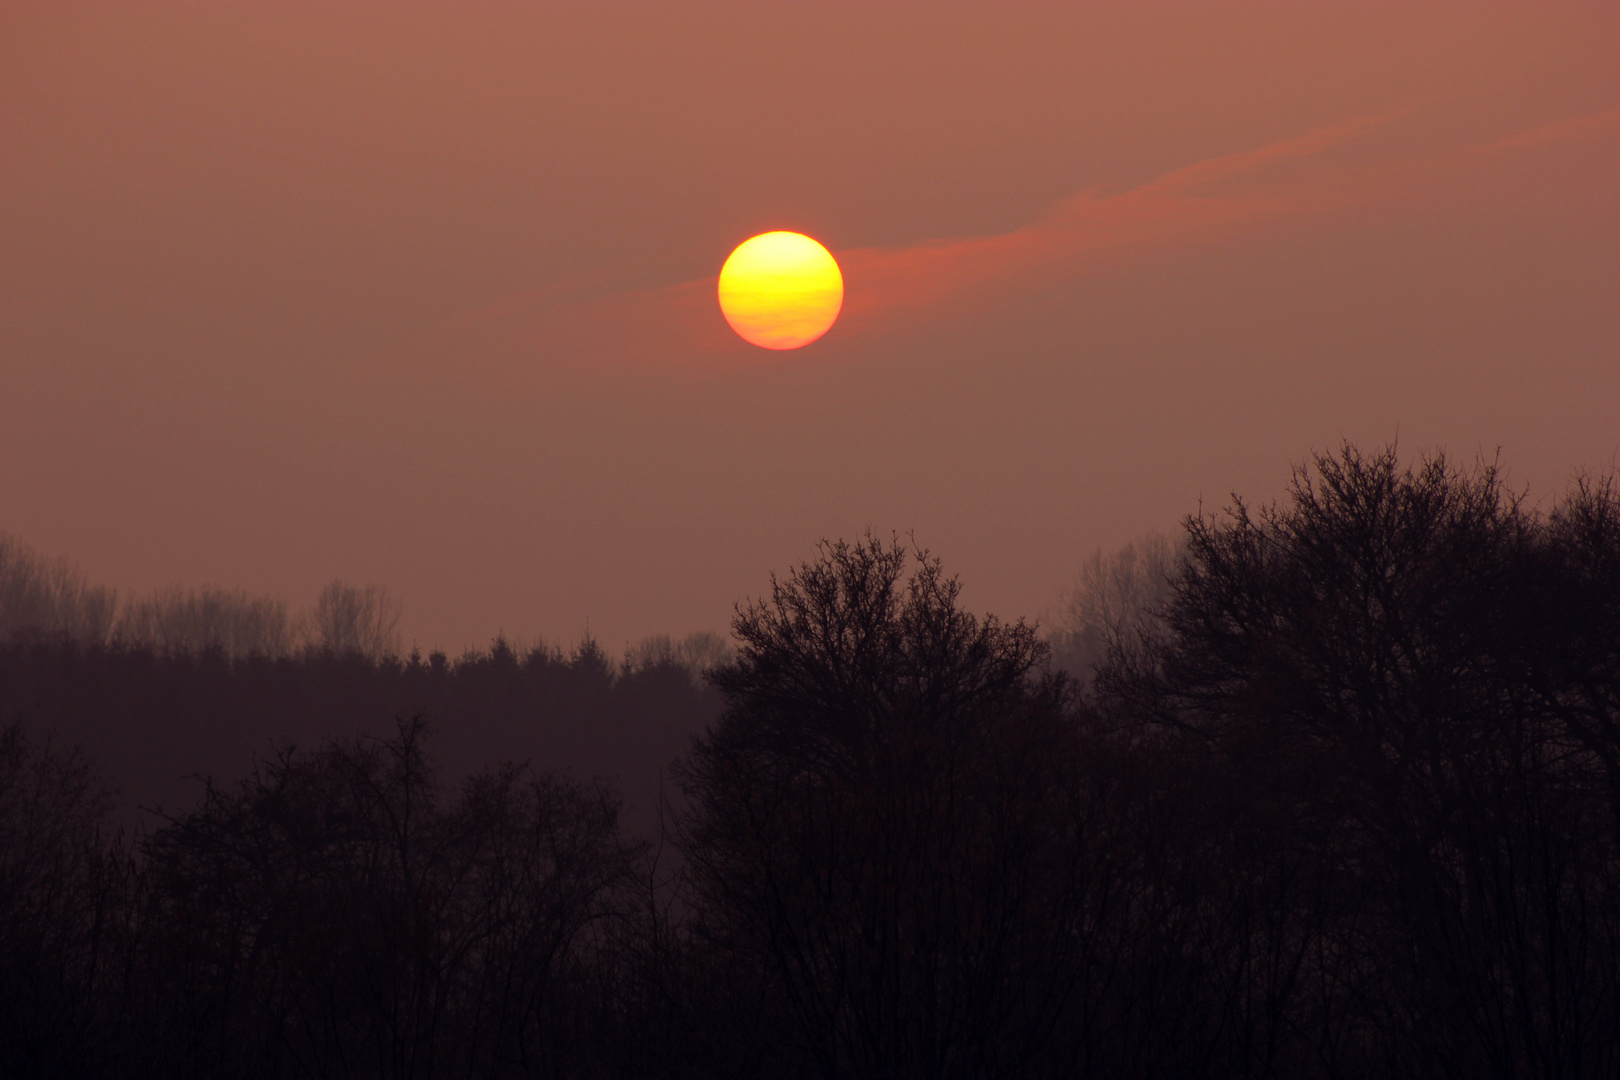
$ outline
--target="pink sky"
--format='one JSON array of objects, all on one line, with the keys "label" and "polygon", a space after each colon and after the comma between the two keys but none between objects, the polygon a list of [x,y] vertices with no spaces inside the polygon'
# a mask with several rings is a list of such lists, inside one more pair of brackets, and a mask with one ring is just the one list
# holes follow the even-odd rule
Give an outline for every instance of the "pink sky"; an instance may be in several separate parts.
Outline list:
[{"label": "pink sky", "polygon": [[[910,530],[964,576],[969,603],[1008,616],[1042,614],[1088,552],[1241,494],[1272,497],[1295,463],[1344,439],[1503,457],[1514,483],[1541,494],[1620,461],[1620,15],[1614,4],[853,5],[120,3],[7,5],[0,17],[0,528],[126,588],[215,581],[307,600],[331,577],[386,583],[405,603],[407,638],[458,650],[497,632],[570,641],[588,626],[612,651],[644,634],[724,627],[732,606],[827,536]],[[714,274],[736,242],[775,227],[814,234],[839,256],[848,282],[845,315],[823,341],[791,354],[758,351],[730,335],[713,301]]]}]

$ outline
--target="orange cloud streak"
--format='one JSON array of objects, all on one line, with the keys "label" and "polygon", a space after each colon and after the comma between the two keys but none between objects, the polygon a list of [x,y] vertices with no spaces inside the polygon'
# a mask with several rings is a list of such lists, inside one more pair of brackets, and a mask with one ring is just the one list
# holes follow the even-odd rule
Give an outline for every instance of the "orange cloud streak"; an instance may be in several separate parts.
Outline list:
[{"label": "orange cloud streak", "polygon": [[[856,248],[835,253],[847,281],[843,314],[827,340],[895,332],[898,322],[949,303],[955,311],[966,303],[991,303],[1010,288],[1039,288],[1041,281],[1066,281],[1124,256],[1209,243],[1259,224],[1330,211],[1416,189],[1462,159],[1588,136],[1620,126],[1620,108],[1536,128],[1489,144],[1425,158],[1350,166],[1298,168],[1389,122],[1393,116],[1359,117],[1252,150],[1197,162],[1115,194],[1093,187],[1061,201],[1042,219],[1007,234],[927,241],[900,248]],[[645,361],[720,367],[770,362],[775,358],[744,345],[728,330],[715,302],[716,276],[553,307],[542,315],[540,330],[524,337],[547,352],[577,352],[594,362]]]},{"label": "orange cloud streak", "polygon": [[1526,149],[1576,140],[1620,128],[1620,107],[1595,113],[1565,119],[1517,133],[1481,148],[1482,152]]},{"label": "orange cloud streak", "polygon": [[1063,268],[1070,270],[1103,256],[1203,242],[1236,226],[1321,209],[1345,201],[1344,191],[1320,185],[1307,189],[1217,193],[1207,190],[1260,171],[1322,153],[1383,122],[1383,117],[1359,118],[1250,151],[1206,160],[1174,171],[1138,187],[1110,195],[1094,187],[1062,201],[1044,218],[1012,233],[919,244],[899,249],[856,249],[837,253],[848,280],[845,318],[862,323],[895,308],[923,308]]}]

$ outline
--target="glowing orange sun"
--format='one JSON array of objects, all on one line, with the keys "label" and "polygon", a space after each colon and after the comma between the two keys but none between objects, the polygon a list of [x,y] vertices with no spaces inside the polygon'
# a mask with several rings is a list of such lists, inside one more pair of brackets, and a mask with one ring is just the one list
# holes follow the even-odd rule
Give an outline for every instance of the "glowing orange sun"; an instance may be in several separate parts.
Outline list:
[{"label": "glowing orange sun", "polygon": [[809,237],[794,232],[778,231],[757,235],[738,246],[727,259],[719,275],[718,294],[720,307],[729,324],[744,340],[765,348],[783,350],[800,348],[823,336],[836,320],[843,304],[843,279],[836,261],[824,246]]}]

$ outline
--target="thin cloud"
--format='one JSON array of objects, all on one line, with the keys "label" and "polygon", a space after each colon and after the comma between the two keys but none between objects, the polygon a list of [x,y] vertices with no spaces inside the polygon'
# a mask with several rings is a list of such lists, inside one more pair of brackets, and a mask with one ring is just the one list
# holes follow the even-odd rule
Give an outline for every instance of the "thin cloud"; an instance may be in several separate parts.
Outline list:
[{"label": "thin cloud", "polygon": [[1565,119],[1520,132],[1482,147],[1483,152],[1519,150],[1568,142],[1601,135],[1620,128],[1620,107],[1594,113]]},{"label": "thin cloud", "polygon": [[1247,152],[1221,156],[1178,169],[1137,187],[1113,194],[1094,187],[1060,202],[1044,218],[1012,233],[947,241],[933,241],[898,249],[855,249],[836,253],[849,281],[846,311],[852,323],[868,323],[892,309],[929,307],[987,290],[995,291],[1045,273],[1063,271],[1066,277],[1104,258],[1140,251],[1205,242],[1240,226],[1343,204],[1346,192],[1323,184],[1244,191],[1229,190],[1235,182],[1278,166],[1322,154],[1384,123],[1385,118],[1364,116]]},{"label": "thin cloud", "polygon": [[[1327,162],[1331,152],[1370,135],[1402,114],[1357,117],[1251,150],[1196,162],[1129,189],[1112,193],[1095,186],[1063,200],[1039,220],[1006,234],[926,241],[898,248],[858,248],[835,251],[846,280],[845,307],[827,342],[891,334],[914,319],[942,310],[994,304],[1010,291],[1087,276],[1124,258],[1209,244],[1268,223],[1338,211],[1413,191],[1479,153],[1521,150],[1606,132],[1620,126],[1620,108],[1546,125],[1481,146],[1420,158]],[[554,355],[572,353],[593,363],[640,362],[724,367],[781,361],[741,342],[725,325],[715,298],[717,275],[667,286],[617,294],[551,308],[526,338]]]}]

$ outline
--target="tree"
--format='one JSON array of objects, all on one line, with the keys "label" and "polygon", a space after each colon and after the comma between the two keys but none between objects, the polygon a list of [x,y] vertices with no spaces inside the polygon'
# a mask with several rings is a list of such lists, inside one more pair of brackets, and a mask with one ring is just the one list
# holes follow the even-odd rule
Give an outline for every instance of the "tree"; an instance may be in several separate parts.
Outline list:
[{"label": "tree", "polygon": [[235,659],[251,656],[280,657],[287,654],[293,646],[293,632],[285,601],[270,596],[254,596],[243,590],[206,586],[197,591],[171,586],[127,605],[117,625],[116,636],[120,644],[148,647],[165,654],[216,652]]},{"label": "tree", "polygon": [[[1579,509],[1607,512],[1578,499],[1551,528],[1504,488],[1494,466],[1459,471],[1439,456],[1403,469],[1393,447],[1372,456],[1349,446],[1298,471],[1286,500],[1254,512],[1238,500],[1224,519],[1190,519],[1186,561],[1175,582],[1162,633],[1145,651],[1118,650],[1098,679],[1106,707],[1136,723],[1138,734],[1203,759],[1232,789],[1223,820],[1228,882],[1242,884],[1220,918],[1237,928],[1214,966],[1254,1018],[1231,1035],[1234,1072],[1314,1058],[1331,1074],[1381,1070],[1442,1075],[1605,1075],[1617,1061],[1615,851],[1610,830],[1597,829],[1599,753],[1545,702],[1555,697],[1601,726],[1587,686],[1620,627],[1584,565],[1609,565],[1569,539],[1605,530],[1581,523]],[[1567,619],[1577,580],[1593,597],[1581,619]],[[1575,638],[1587,643],[1585,656],[1568,666]]]},{"label": "tree", "polygon": [[1162,608],[1168,599],[1180,552],[1178,545],[1162,533],[1152,531],[1107,554],[1099,549],[1082,565],[1072,585],[1061,591],[1059,613],[1049,639],[1055,665],[1083,684],[1089,684],[1114,645],[1127,644],[1158,629]]},{"label": "tree", "polygon": [[323,589],[317,599],[311,616],[313,641],[317,647],[336,653],[355,653],[375,659],[399,654],[399,626],[401,606],[382,586],[371,585],[361,588],[335,580]]},{"label": "tree", "polygon": [[104,644],[112,628],[117,606],[114,590],[90,584],[80,570],[65,558],[47,560],[10,534],[0,533],[0,641],[23,639],[48,640],[69,640],[84,644]]},{"label": "tree", "polygon": [[691,633],[677,642],[668,635],[656,635],[645,638],[634,647],[627,650],[621,669],[628,674],[665,666],[683,668],[697,684],[701,686],[707,672],[728,662],[731,658],[731,647],[723,636],[707,631]]},{"label": "tree", "polygon": [[1545,586],[1537,601],[1516,613],[1520,647],[1527,660],[1523,673],[1535,688],[1539,702],[1560,720],[1572,737],[1599,767],[1607,785],[1616,836],[1620,840],[1620,491],[1613,477],[1602,479],[1582,477],[1571,494],[1554,509],[1538,553]]},{"label": "tree", "polygon": [[636,852],[618,841],[616,797],[603,785],[577,786],[511,765],[477,774],[448,800],[426,753],[427,725],[418,719],[401,722],[396,737],[336,742],[314,755],[285,751],[233,789],[209,785],[201,805],[149,839],[149,933],[140,960],[147,1055],[170,1076],[369,1076],[407,1078],[575,1075],[589,1036],[595,956],[590,930],[616,911],[615,894],[629,879]]},{"label": "tree", "polygon": [[725,981],[748,994],[762,1025],[738,1037],[760,1039],[783,1075],[953,1077],[1015,1075],[1055,1052],[1054,1031],[1072,996],[1085,917],[1082,824],[1074,800],[1077,737],[1063,677],[1040,674],[1045,650],[1029,625],[977,618],[959,608],[959,586],[928,553],[868,538],[822,545],[817,559],[772,582],[771,597],[739,608],[734,627],[739,656],[710,675],[727,703],[711,733],[697,740],[680,773],[690,806],[677,826],[700,937],[725,965]]},{"label": "tree", "polygon": [[30,735],[16,723],[0,728],[0,1076],[92,1075],[98,1064],[92,1032],[98,1035],[97,985],[117,975],[113,928],[127,895],[123,842],[108,843],[107,828],[110,798],[81,755]]}]

